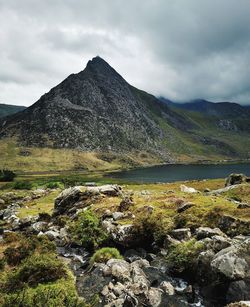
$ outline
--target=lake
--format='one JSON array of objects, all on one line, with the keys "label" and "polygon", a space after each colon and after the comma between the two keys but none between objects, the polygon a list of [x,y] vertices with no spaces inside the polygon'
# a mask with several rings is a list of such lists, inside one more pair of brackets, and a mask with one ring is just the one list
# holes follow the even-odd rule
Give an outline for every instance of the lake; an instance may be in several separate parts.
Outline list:
[{"label": "lake", "polygon": [[227,177],[230,173],[242,173],[250,176],[250,162],[246,163],[224,164],[196,164],[182,165],[178,164],[174,165],[163,165],[144,168],[136,169],[114,173],[109,174],[108,176],[115,179],[121,179],[127,181],[142,183],[169,182],[200,179],[208,179],[223,178]]}]

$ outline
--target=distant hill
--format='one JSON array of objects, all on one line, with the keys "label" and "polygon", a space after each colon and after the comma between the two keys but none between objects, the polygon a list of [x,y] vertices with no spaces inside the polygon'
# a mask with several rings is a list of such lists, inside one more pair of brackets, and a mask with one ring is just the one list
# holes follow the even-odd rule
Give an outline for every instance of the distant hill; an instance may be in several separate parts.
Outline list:
[{"label": "distant hill", "polygon": [[0,104],[0,118],[10,115],[11,115],[24,110],[25,109],[27,108],[23,106],[10,105],[6,104]]},{"label": "distant hill", "polygon": [[[0,152],[7,148],[12,150],[6,156],[7,162],[11,153],[13,165],[17,165],[27,169],[29,162],[36,153],[26,148],[48,148],[58,154],[58,149],[68,149],[80,152],[91,153],[99,159],[97,163],[112,163],[118,165],[137,165],[147,160],[151,163],[170,162],[192,162],[208,160],[245,159],[250,157],[250,126],[248,109],[236,104],[225,103],[217,104],[202,100],[193,102],[189,104],[178,105],[163,98],[159,99],[131,85],[104,60],[98,56],[87,63],[86,68],[78,73],[72,74],[44,95],[35,103],[21,112],[6,117],[0,121]],[[37,157],[36,166],[45,161],[51,166],[53,163],[51,154]],[[14,146],[22,147],[22,151],[14,150]],[[13,143],[6,147],[7,140]],[[80,163],[75,167],[81,167]]]},{"label": "distant hill", "polygon": [[183,112],[178,112],[182,115],[192,117],[192,120],[194,120],[198,113],[206,116],[205,121],[208,119],[219,128],[226,130],[245,131],[250,131],[250,106],[243,106],[239,104],[230,102],[219,102],[215,103],[201,99],[197,99],[187,103],[176,103],[162,97],[161,96],[160,100],[165,103],[171,108],[176,111],[179,110],[183,110]]}]

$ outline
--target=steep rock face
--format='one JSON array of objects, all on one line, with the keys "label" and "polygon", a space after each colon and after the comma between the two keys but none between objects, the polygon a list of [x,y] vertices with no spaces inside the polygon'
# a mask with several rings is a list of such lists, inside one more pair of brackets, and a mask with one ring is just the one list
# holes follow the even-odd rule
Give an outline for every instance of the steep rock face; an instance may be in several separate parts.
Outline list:
[{"label": "steep rock face", "polygon": [[130,85],[107,63],[99,57],[90,60],[85,69],[77,74],[73,74],[40,98],[35,104],[20,114],[9,117],[0,123],[0,137],[17,136],[20,143],[26,146],[50,146],[58,148],[77,148],[83,150],[109,150],[117,152],[127,152],[131,150],[144,150],[158,153],[167,156],[167,151],[162,144],[163,139],[168,137],[157,122],[157,117],[164,117],[171,124],[175,126],[187,126],[180,116],[171,111],[153,96],[138,90]]}]

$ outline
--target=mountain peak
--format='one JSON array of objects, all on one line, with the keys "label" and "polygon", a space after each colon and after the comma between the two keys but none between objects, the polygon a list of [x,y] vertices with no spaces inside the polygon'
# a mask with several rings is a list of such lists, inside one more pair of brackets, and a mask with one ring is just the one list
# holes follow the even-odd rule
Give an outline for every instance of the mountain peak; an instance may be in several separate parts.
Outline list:
[{"label": "mountain peak", "polygon": [[105,67],[103,66],[110,67],[111,67],[104,59],[99,56],[95,56],[97,57],[93,57],[92,60],[89,60],[86,67],[88,68],[93,67],[99,67],[97,66],[101,67],[99,66]]}]

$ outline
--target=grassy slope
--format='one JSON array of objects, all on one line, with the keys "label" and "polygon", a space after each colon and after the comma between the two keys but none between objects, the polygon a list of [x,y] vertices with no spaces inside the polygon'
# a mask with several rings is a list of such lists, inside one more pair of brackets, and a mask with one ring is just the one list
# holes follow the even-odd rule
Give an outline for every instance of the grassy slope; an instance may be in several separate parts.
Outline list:
[{"label": "grassy slope", "polygon": [[[154,164],[158,164],[162,161],[155,156],[151,156],[147,153],[139,152],[141,153],[133,153],[126,155],[122,155],[110,153],[106,154],[104,153],[84,152],[76,150],[64,149],[40,148],[23,148],[18,147],[14,139],[5,139],[0,141],[0,168],[6,168],[21,171],[51,171],[74,170],[85,170],[89,171],[96,170],[112,170],[129,167],[150,165]],[[27,157],[19,153],[28,151],[29,155]]]},{"label": "grassy slope", "polygon": [[0,118],[3,117],[13,114],[14,114],[25,109],[25,107],[23,106],[17,106],[4,104],[0,104]]},{"label": "grassy slope", "polygon": [[[158,221],[166,232],[170,230],[176,222],[177,217],[182,219],[183,226],[189,226],[189,227],[202,225],[211,227],[216,225],[216,219],[211,220],[211,216],[216,212],[236,217],[245,220],[250,221],[250,209],[237,209],[237,205],[229,199],[234,198],[250,203],[250,185],[241,185],[237,188],[220,195],[207,195],[203,193],[204,189],[208,188],[212,190],[224,187],[224,179],[214,179],[212,180],[205,180],[184,182],[185,185],[196,188],[201,193],[192,194],[184,193],[180,191],[181,182],[161,184],[123,184],[124,190],[133,194],[134,204],[130,209],[135,216],[137,220],[144,217],[146,213],[145,206],[153,206],[154,210],[152,218]],[[18,216],[23,217],[30,215],[36,215],[41,212],[52,213],[55,199],[61,190],[59,189],[50,192],[44,197],[26,202],[20,210]],[[104,198],[99,202],[93,205],[93,209],[100,213],[108,209],[112,211],[117,211],[121,199],[116,197]],[[52,179],[47,177],[41,178],[41,176],[27,179],[34,183],[36,187],[44,187],[47,182],[58,180],[62,180],[61,175]],[[18,196],[30,195],[33,191],[21,190],[14,190],[7,186],[6,189],[0,189],[0,199],[7,192],[12,191]],[[193,207],[181,214],[176,214],[177,205],[181,201],[195,203]],[[112,179],[106,179],[101,176],[93,178],[100,184],[110,181]],[[78,177],[73,177],[80,183],[90,179],[78,174]],[[134,220],[121,220],[120,223],[130,223],[135,221]],[[28,180],[23,178],[17,178],[17,180]]]},{"label": "grassy slope", "polygon": [[[176,112],[185,117],[197,126],[197,128],[192,130],[191,133],[200,137],[207,137],[212,138],[224,143],[236,151],[238,157],[244,159],[250,157],[250,151],[247,150],[247,148],[250,148],[250,137],[249,133],[240,131],[229,131],[218,129],[216,124],[217,120],[214,116],[205,116],[198,112],[183,110],[177,108],[173,108]],[[198,144],[198,146],[203,154],[205,150],[209,150],[205,155],[217,155],[225,158],[227,156],[219,153],[219,149],[211,145]],[[182,135],[185,136],[185,134]]]}]

